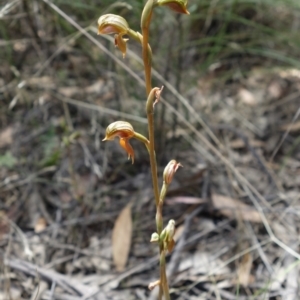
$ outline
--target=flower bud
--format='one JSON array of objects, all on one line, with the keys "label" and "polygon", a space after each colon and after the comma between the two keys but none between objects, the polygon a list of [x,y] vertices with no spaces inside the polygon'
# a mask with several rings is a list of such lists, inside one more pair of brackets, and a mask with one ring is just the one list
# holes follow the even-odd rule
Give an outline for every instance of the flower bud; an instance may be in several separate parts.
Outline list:
[{"label": "flower bud", "polygon": [[173,239],[175,232],[175,222],[172,218],[170,221],[169,219],[168,225],[166,226],[167,238],[166,236],[167,240],[168,241],[174,240]]},{"label": "flower bud", "polygon": [[172,218],[168,223],[169,224],[165,227],[160,236],[161,241],[162,241],[164,246],[164,250],[168,250],[169,253],[173,250],[175,243],[173,238],[175,233],[175,222]]},{"label": "flower bud", "polygon": [[98,34],[126,34],[129,29],[129,26],[126,20],[122,17],[118,15],[112,14],[108,14],[101,16],[98,20]]},{"label": "flower bud", "polygon": [[187,5],[188,0],[158,0],[157,3],[157,5],[163,6],[163,5],[167,6],[172,10],[176,12],[185,14],[189,14],[186,7]]},{"label": "flower bud", "polygon": [[165,168],[164,171],[163,175],[163,179],[165,183],[165,184],[169,185],[172,181],[174,175],[178,168],[178,167],[183,166],[179,163],[175,161],[177,160],[171,160]]},{"label": "flower bud", "polygon": [[127,122],[123,121],[117,121],[113,123],[112,123],[107,127],[106,131],[106,135],[103,141],[112,140],[116,137],[120,137],[120,144],[123,149],[128,153],[128,159],[132,158],[132,163],[134,163],[134,153],[133,149],[129,143],[129,139],[133,137],[135,134],[134,130],[131,124]]},{"label": "flower bud", "polygon": [[153,242],[158,242],[159,241],[159,237],[158,233],[154,232],[156,233],[152,233],[150,242],[152,243]]}]

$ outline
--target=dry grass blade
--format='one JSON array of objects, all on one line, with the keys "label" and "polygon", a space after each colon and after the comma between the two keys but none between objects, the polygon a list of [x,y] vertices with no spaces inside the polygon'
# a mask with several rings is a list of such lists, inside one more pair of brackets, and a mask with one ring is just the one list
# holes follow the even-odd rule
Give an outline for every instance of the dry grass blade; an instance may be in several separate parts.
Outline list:
[{"label": "dry grass blade", "polygon": [[113,260],[117,270],[119,271],[123,271],[127,262],[131,244],[132,232],[132,222],[131,209],[132,205],[130,202],[121,212],[115,222],[112,235],[112,244]]},{"label": "dry grass blade", "polygon": [[212,197],[212,201],[215,208],[220,211],[221,214],[227,217],[232,218],[240,218],[245,221],[248,221],[257,223],[261,223],[262,221],[260,215],[258,211],[252,207],[245,204],[236,199],[217,194],[213,194]]},{"label": "dry grass blade", "polygon": [[0,19],[4,17],[6,15],[10,13],[10,11],[12,11],[15,7],[21,3],[22,2],[18,0],[14,0],[16,1],[13,1],[9,3],[7,3],[1,8],[0,13]]},{"label": "dry grass blade", "polygon": [[0,148],[3,147],[7,146],[11,144],[13,140],[13,127],[9,126],[0,132]]},{"label": "dry grass blade", "polygon": [[253,257],[251,253],[246,253],[243,257],[241,262],[238,267],[237,274],[238,272],[238,281],[242,286],[247,287],[254,279],[251,275],[251,270],[253,262]]},{"label": "dry grass blade", "polygon": [[101,113],[115,116],[127,118],[129,120],[137,121],[138,122],[143,123],[147,123],[147,120],[145,118],[126,113],[121,112],[111,109],[103,107],[93,104],[66,97],[58,93],[53,93],[53,97],[54,96],[61,101],[80,107],[100,112]]}]

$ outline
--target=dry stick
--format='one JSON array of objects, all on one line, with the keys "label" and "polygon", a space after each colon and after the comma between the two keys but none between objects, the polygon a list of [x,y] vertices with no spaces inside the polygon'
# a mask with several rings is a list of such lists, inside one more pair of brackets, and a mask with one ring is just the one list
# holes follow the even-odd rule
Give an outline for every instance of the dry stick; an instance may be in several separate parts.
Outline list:
[{"label": "dry stick", "polygon": [[287,136],[292,128],[293,125],[299,116],[300,114],[300,107],[299,107],[296,113],[293,118],[292,122],[287,129],[283,136],[278,145],[273,152],[271,156],[270,161],[272,162],[275,156],[282,145]]},{"label": "dry stick", "polygon": [[[87,298],[94,294],[97,288],[94,286],[87,286],[83,284],[79,281],[75,279],[69,277],[56,272],[52,270],[48,270],[44,268],[28,262],[18,259],[5,259],[3,264],[9,267],[25,273],[35,277],[37,273],[43,278],[50,282],[55,282],[63,289],[71,294],[75,292],[80,295]],[[102,292],[101,298],[103,299],[107,299]]]},{"label": "dry stick", "polygon": [[[197,135],[200,140],[227,166],[232,170],[240,182],[250,189],[256,196],[261,201],[270,209],[272,209],[266,200],[250,183],[231,163],[231,162],[222,155],[217,148],[212,145],[195,127],[186,120],[167,102],[161,98],[161,102],[164,103],[171,112],[177,115],[180,120],[193,132]],[[108,50],[99,42],[79,25],[49,0],[42,0],[46,3],[54,10],[67,20],[71,24],[81,32],[111,58],[115,61],[144,87],[146,83],[125,64]],[[208,127],[192,108],[186,99],[176,91],[177,90],[157,72],[153,70],[153,74],[164,83],[164,84],[190,111],[198,122],[202,125],[209,135],[218,145],[222,149],[224,147],[218,140]],[[254,197],[250,197],[252,201],[262,217],[263,223],[269,235],[271,240],[290,254],[300,260],[300,255],[282,242],[274,235],[260,205]]]},{"label": "dry stick", "polygon": [[[264,251],[263,251],[262,247],[259,247],[257,250],[261,258],[261,259],[265,265],[266,268],[271,275],[272,273],[273,275],[274,271],[271,265],[268,260],[268,258]],[[253,229],[252,225],[248,222],[246,222],[246,226],[248,230],[252,237],[252,244],[259,244],[258,240]]]}]

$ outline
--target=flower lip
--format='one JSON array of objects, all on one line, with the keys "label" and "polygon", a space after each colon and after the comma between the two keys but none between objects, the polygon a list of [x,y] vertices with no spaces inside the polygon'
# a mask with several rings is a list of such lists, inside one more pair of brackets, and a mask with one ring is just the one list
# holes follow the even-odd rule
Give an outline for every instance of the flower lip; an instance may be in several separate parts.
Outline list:
[{"label": "flower lip", "polygon": [[125,58],[127,48],[126,44],[128,40],[129,39],[124,39],[122,36],[122,34],[115,34],[115,46],[119,48],[123,55],[123,58]]}]

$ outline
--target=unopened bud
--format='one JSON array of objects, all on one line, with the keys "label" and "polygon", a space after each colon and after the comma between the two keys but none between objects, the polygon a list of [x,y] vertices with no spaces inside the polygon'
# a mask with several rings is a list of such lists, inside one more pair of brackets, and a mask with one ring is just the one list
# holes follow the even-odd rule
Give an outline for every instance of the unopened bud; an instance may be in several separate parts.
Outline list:
[{"label": "unopened bud", "polygon": [[169,253],[173,250],[175,243],[173,238],[175,233],[175,222],[172,218],[168,223],[169,224],[165,227],[160,236],[161,241],[162,241],[164,246],[164,250],[168,250]]},{"label": "unopened bud", "polygon": [[167,240],[170,241],[173,239],[175,232],[175,222],[172,218],[170,221],[169,219],[168,225],[166,227],[167,236]]},{"label": "unopened bud", "polygon": [[171,183],[174,175],[177,170],[181,165],[182,168],[182,165],[175,160],[171,160],[165,168],[164,171],[163,175],[163,179],[164,181],[167,185]]},{"label": "unopened bud", "polygon": [[158,242],[159,241],[159,237],[158,233],[154,232],[156,233],[152,233],[150,242],[152,243],[153,242]]}]

